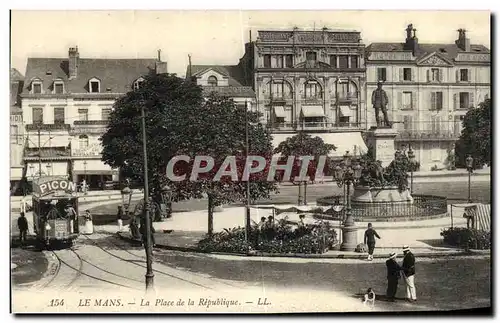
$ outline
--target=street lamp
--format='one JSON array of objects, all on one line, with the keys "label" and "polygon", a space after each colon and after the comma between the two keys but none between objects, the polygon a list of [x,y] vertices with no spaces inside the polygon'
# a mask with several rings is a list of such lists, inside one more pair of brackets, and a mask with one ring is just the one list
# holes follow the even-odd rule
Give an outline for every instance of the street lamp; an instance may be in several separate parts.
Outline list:
[{"label": "street lamp", "polygon": [[133,192],[128,186],[125,186],[121,191],[122,203],[124,214],[128,215],[128,211],[131,203],[131,200]]},{"label": "street lamp", "polygon": [[473,171],[473,165],[474,159],[469,155],[466,159],[466,165],[468,173],[468,201],[470,204],[471,200],[471,175]]},{"label": "street lamp", "polygon": [[409,148],[408,153],[407,153],[410,165],[410,194],[414,193],[413,192],[413,175],[415,163],[415,154],[410,145]]},{"label": "street lamp", "polygon": [[161,189],[161,195],[163,202],[164,206],[165,204],[167,208],[167,213],[166,217],[169,218],[172,216],[172,197],[173,193],[171,187],[167,184],[165,184]]},{"label": "street lamp", "polygon": [[362,169],[357,159],[352,160],[348,150],[343,157],[343,164],[335,166],[334,178],[340,188],[345,185],[347,189],[346,196],[346,216],[342,228],[343,241],[340,247],[341,251],[352,251],[356,248],[357,242],[357,229],[351,212],[350,189],[351,184],[354,185],[360,180]]}]

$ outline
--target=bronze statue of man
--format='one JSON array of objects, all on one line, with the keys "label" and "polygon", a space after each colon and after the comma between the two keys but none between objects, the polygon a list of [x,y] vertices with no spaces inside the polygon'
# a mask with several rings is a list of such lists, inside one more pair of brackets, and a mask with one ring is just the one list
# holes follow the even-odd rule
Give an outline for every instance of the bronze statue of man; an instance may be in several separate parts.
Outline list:
[{"label": "bronze statue of man", "polygon": [[[377,84],[377,89],[372,92],[372,104],[375,110],[375,115],[376,121],[378,126],[384,125],[390,127],[391,125],[388,118],[387,114],[387,110],[388,98],[386,93],[382,88],[382,82],[379,81]],[[384,119],[384,123],[382,124],[381,124],[379,116],[380,109],[382,111]]]}]

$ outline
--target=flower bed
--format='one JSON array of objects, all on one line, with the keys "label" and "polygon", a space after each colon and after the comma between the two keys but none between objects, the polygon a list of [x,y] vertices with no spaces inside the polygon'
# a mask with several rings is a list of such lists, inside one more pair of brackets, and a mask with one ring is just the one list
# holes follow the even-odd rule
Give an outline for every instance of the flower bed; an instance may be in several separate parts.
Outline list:
[{"label": "flower bed", "polygon": [[248,243],[245,240],[245,229],[240,227],[231,229],[226,229],[205,238],[198,243],[198,247],[201,251],[208,252],[246,253],[251,250],[265,253],[296,254],[319,254],[323,253],[334,246],[337,242],[336,231],[326,222],[322,222],[317,225],[309,225],[295,228],[288,224],[286,218],[279,221],[273,226],[259,228],[256,226],[252,227]]},{"label": "flower bed", "polygon": [[491,236],[490,232],[482,231],[473,229],[461,228],[450,228],[442,231],[441,235],[444,239],[444,243],[453,246],[457,246],[463,248],[470,249],[474,249],[485,250],[491,248]]}]

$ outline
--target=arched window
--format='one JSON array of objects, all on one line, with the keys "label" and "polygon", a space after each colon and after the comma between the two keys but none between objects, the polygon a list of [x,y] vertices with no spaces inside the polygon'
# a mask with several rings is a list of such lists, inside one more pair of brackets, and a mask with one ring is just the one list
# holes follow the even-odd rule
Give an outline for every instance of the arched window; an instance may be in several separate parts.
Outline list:
[{"label": "arched window", "polygon": [[80,149],[84,149],[88,147],[89,145],[89,139],[87,135],[80,135],[79,138],[79,147]]},{"label": "arched window", "polygon": [[217,78],[214,76],[209,76],[208,79],[208,85],[211,86],[217,86],[218,82]]},{"label": "arched window", "polygon": [[307,99],[321,99],[322,97],[322,90],[321,85],[316,81],[312,80],[305,82],[304,89],[304,97]]},{"label": "arched window", "polygon": [[270,88],[271,96],[275,99],[291,99],[292,97],[292,88],[288,82],[281,80],[276,80],[271,83],[270,84]]}]

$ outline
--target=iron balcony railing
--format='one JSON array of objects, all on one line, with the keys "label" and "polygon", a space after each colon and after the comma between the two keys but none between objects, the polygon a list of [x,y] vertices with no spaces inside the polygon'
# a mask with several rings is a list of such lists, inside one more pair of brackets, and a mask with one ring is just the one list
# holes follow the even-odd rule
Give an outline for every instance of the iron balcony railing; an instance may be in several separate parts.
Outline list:
[{"label": "iron balcony railing", "polygon": [[397,135],[396,140],[421,140],[425,141],[440,140],[458,140],[460,134],[458,131],[444,130],[400,130]]},{"label": "iron balcony railing", "polygon": [[276,130],[281,130],[285,131],[288,130],[292,131],[299,130],[324,130],[345,129],[349,129],[358,130],[362,127],[362,123],[352,122],[340,122],[336,123],[328,122],[276,122],[272,123],[268,123],[267,126],[268,128]]}]

